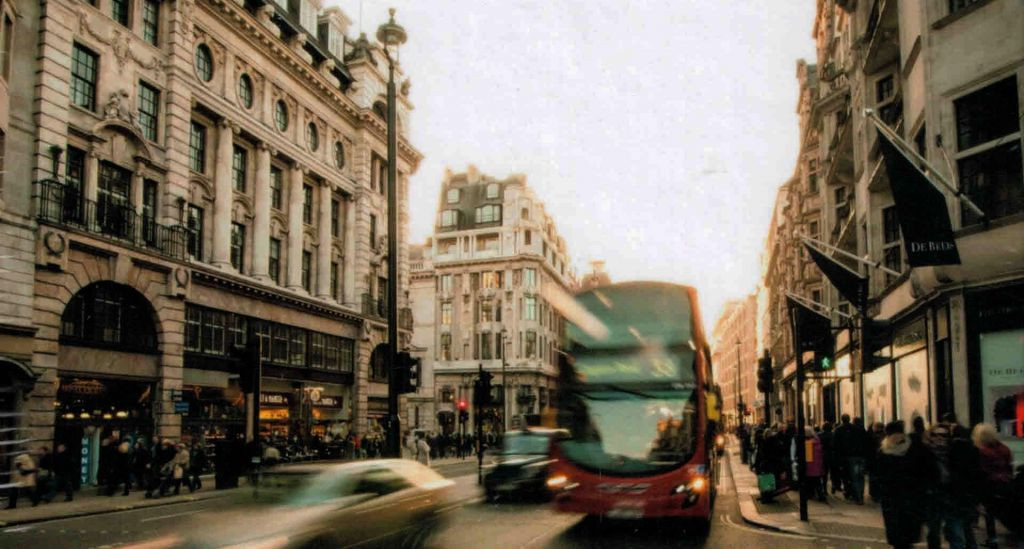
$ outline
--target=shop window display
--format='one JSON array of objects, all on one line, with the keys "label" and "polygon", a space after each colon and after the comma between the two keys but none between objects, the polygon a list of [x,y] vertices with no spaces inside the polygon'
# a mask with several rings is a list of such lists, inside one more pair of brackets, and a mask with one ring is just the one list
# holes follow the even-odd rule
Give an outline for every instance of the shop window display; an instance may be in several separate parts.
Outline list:
[{"label": "shop window display", "polygon": [[982,397],[984,414],[983,420],[994,425],[1003,439],[1011,448],[1018,457],[1024,452],[1024,385],[1021,381],[1024,377],[1024,366],[1020,360],[1024,355],[1024,329],[980,333]]}]

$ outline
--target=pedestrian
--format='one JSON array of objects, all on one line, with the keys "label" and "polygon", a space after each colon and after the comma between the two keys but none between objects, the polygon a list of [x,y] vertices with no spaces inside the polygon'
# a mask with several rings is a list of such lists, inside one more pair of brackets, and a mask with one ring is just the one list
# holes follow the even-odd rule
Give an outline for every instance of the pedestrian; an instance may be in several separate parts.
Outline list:
[{"label": "pedestrian", "polygon": [[842,425],[835,431],[834,442],[837,453],[843,457],[845,472],[844,480],[845,494],[846,498],[858,504],[863,504],[864,479],[866,460],[871,443],[869,436],[863,426],[863,420],[858,417],[851,423],[848,413],[841,417]]},{"label": "pedestrian", "polygon": [[173,483],[173,461],[177,452],[171,440],[167,439],[163,439],[157,455],[159,456],[154,462],[154,466],[155,474],[158,475],[159,483],[158,495],[161,497],[166,496],[168,491]]},{"label": "pedestrian", "polygon": [[174,489],[174,495],[179,495],[181,486],[184,480],[190,464],[190,455],[189,451],[184,444],[179,443],[176,447],[176,452],[171,462],[172,466],[171,472]]},{"label": "pedestrian", "polygon": [[996,430],[991,424],[979,423],[974,428],[972,432],[972,439],[979,452],[979,464],[984,477],[984,485],[982,502],[984,507],[984,516],[986,528],[986,540],[983,545],[987,547],[997,547],[995,524],[995,519],[1001,510],[1001,506],[1007,505],[1009,499],[1011,482],[1013,473],[1013,455],[1007,446],[998,440]]},{"label": "pedestrian", "polygon": [[114,462],[116,459],[116,444],[112,436],[101,438],[99,454],[99,460],[97,472],[97,486],[109,486],[111,479],[111,472],[114,468]]},{"label": "pedestrian", "polygon": [[[799,483],[808,497],[815,496],[820,502],[826,502],[824,486],[821,480],[826,471],[823,446],[820,439],[811,427],[805,427],[805,445],[810,444],[810,452],[805,451],[806,460],[805,464],[806,478]],[[796,451],[796,438],[794,438],[793,447]],[[797,459],[794,451],[793,460]]]},{"label": "pedestrian", "polygon": [[202,485],[201,476],[208,464],[208,459],[202,443],[198,441],[193,442],[190,456],[189,475],[188,486],[190,493],[195,491],[201,489]]},{"label": "pedestrian", "polygon": [[874,422],[870,427],[868,440],[869,444],[867,451],[865,468],[868,474],[868,491],[872,501],[879,502],[873,471],[875,458],[883,440],[886,436],[886,426],[881,422]]},{"label": "pedestrian", "polygon": [[49,504],[55,496],[56,492],[56,484],[54,474],[53,454],[48,446],[43,445],[40,450],[40,456],[38,464],[38,468],[36,489],[39,494],[39,500]]},{"label": "pedestrian", "polygon": [[893,421],[884,427],[885,434],[875,459],[872,480],[876,486],[876,496],[881,503],[887,541],[891,545],[899,549],[909,548],[920,539],[921,527],[925,520],[926,487],[935,481],[934,459],[923,443],[915,441],[904,433],[904,421]]},{"label": "pedestrian", "polygon": [[111,462],[107,471],[107,496],[112,497],[120,484],[124,485],[122,495],[129,495],[131,483],[131,467],[132,463],[131,446],[127,439],[115,445],[113,438],[110,445],[114,450],[110,458]]},{"label": "pedestrian", "polygon": [[29,496],[33,507],[37,506],[39,501],[39,494],[36,488],[36,475],[37,471],[35,462],[28,452],[17,454],[13,461],[13,467],[11,477],[11,484],[14,484],[9,489],[9,503],[6,509],[12,509],[16,508],[19,495],[23,493]]},{"label": "pedestrian", "polygon": [[424,435],[421,434],[418,439],[417,444],[417,452],[416,457],[420,464],[430,466],[430,453],[431,449]]},{"label": "pedestrian", "polygon": [[152,456],[144,441],[140,438],[135,444],[132,459],[131,467],[137,489],[144,489],[146,498],[152,497],[153,484],[150,477],[151,473]]},{"label": "pedestrian", "polygon": [[937,469],[937,480],[931,512],[928,518],[928,548],[940,547],[940,529],[952,549],[976,548],[972,526],[977,520],[978,493],[983,477],[980,467],[979,452],[971,441],[969,431],[957,423],[955,414],[948,412],[926,434],[926,442],[935,457]]},{"label": "pedestrian", "polygon": [[835,468],[833,452],[833,427],[831,423],[826,421],[822,426],[821,432],[818,435],[822,447],[824,472],[821,478],[822,489],[827,495],[829,480],[831,477],[832,485],[832,493],[835,493],[835,485],[837,476]]},{"label": "pedestrian", "polygon": [[73,500],[74,482],[77,471],[77,465],[74,461],[71,454],[64,443],[57,444],[53,460],[55,477],[55,486],[59,489],[64,491],[65,497],[64,501],[69,502]]}]

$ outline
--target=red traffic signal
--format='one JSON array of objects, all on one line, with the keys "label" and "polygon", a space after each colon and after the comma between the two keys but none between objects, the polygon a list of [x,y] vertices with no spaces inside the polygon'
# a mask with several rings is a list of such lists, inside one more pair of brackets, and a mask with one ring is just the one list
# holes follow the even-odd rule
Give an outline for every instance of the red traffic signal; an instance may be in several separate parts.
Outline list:
[{"label": "red traffic signal", "polygon": [[458,402],[458,409],[461,410],[467,410],[468,406],[467,400],[461,399]]}]

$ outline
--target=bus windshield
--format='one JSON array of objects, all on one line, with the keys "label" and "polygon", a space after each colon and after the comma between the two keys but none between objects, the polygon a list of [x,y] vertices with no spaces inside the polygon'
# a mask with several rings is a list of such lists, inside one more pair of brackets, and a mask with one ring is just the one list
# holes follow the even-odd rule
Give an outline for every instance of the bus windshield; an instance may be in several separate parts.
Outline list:
[{"label": "bus windshield", "polygon": [[650,475],[671,470],[690,460],[695,452],[697,440],[697,418],[696,393],[692,389],[667,391],[663,390],[641,391],[625,389],[608,388],[600,390],[584,390],[575,393],[574,425],[570,426],[572,438],[561,442],[560,446],[566,458],[582,468],[603,474],[618,475]]}]

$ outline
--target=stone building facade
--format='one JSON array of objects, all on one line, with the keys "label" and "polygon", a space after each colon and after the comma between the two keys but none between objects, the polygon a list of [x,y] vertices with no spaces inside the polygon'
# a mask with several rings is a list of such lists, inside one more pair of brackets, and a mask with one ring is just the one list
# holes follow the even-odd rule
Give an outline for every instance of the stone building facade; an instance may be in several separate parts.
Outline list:
[{"label": "stone building facade", "polygon": [[[376,347],[386,339],[383,297],[386,280],[386,148],[384,112],[387,63],[379,46],[347,36],[349,20],[338,8],[323,10],[316,0],[283,4],[218,0],[57,0],[39,4],[22,3],[13,26],[14,51],[39,53],[14,56],[8,100],[2,196],[3,314],[0,324],[4,359],[17,363],[34,378],[19,406],[34,440],[67,442],[90,459],[101,437],[149,435],[213,439],[234,436],[244,427],[244,411],[236,375],[245,365],[231,351],[251,336],[260,339],[263,368],[262,431],[277,436],[341,435],[350,430],[373,434],[386,412],[386,393]],[[399,99],[400,242],[406,238],[408,178],[422,157],[406,140],[411,107],[407,82]],[[405,245],[400,249],[400,286],[409,281]],[[411,337],[409,312],[400,291],[405,342]],[[94,463],[83,467],[83,481],[95,478]]]},{"label": "stone building facade", "polygon": [[757,299],[754,293],[742,299],[727,302],[713,329],[712,362],[717,383],[720,387],[722,398],[722,413],[730,425],[737,425],[739,421],[739,400],[743,402],[743,421],[749,425],[758,422],[763,413],[763,405],[756,390],[757,383],[757,363],[759,347],[756,335],[757,327]]},{"label": "stone building facade", "polygon": [[[931,423],[947,412],[955,412],[963,423],[992,422],[1019,456],[1024,450],[1024,385],[1020,384],[1024,331],[1024,189],[1021,123],[1024,101],[1024,4],[1010,0],[931,0],[916,2],[819,0],[814,32],[818,47],[818,88],[810,122],[818,129],[819,182],[823,212],[823,240],[899,272],[898,276],[850,264],[871,278],[869,316],[892,323],[880,353],[889,359],[868,371],[861,371],[848,329],[837,334],[839,380],[832,387],[809,387],[808,404],[828,412],[863,416],[869,422],[920,417]],[[871,109],[946,178],[986,213],[982,220],[951,193],[944,193],[961,261],[961,265],[909,268],[876,129],[863,109]],[[836,312],[849,308],[825,283],[823,302]],[[769,271],[765,290],[777,293],[778,275]],[[771,340],[787,320],[774,318],[768,330]],[[783,252],[768,250],[766,255],[779,258]],[[780,251],[779,239],[770,240]]]},{"label": "stone building facade", "polygon": [[[504,412],[507,401],[508,425],[513,426],[527,415],[542,414],[550,408],[554,396],[559,348],[565,322],[544,296],[549,292],[568,292],[575,284],[565,241],[556,231],[555,224],[521,174],[501,180],[481,174],[472,166],[463,174],[446,173],[442,186],[436,229],[411,275],[412,306],[416,319],[413,341],[424,350],[424,378],[434,400],[436,431],[453,433],[458,429],[458,403],[463,400],[472,410],[473,382],[480,366],[494,375],[494,405],[484,413],[484,430],[501,431],[506,424]],[[465,428],[476,428],[472,414]]]}]

